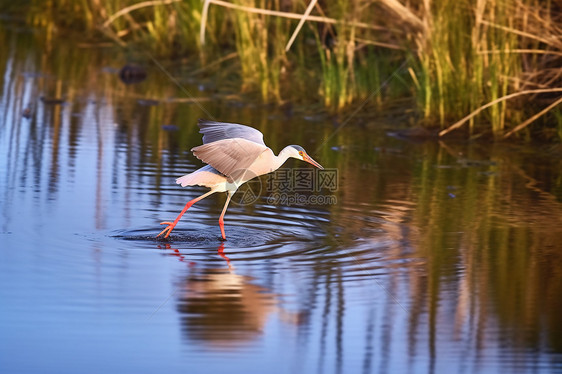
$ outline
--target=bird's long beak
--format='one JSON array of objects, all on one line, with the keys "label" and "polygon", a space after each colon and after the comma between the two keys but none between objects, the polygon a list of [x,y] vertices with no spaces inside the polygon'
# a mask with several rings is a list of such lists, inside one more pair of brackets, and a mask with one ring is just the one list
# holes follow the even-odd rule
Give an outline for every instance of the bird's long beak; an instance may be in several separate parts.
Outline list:
[{"label": "bird's long beak", "polygon": [[314,160],[309,156],[305,153],[303,157],[303,160],[319,168],[320,169],[324,169],[319,163]]}]

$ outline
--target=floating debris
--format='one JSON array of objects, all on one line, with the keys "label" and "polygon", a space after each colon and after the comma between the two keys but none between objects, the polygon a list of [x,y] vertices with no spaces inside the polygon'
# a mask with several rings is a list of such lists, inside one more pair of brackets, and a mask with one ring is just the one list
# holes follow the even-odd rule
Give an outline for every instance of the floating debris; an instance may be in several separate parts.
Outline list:
[{"label": "floating debris", "polygon": [[22,112],[22,117],[26,118],[27,119],[31,118],[32,116],[32,110],[29,108],[25,108]]},{"label": "floating debris", "polygon": [[113,74],[117,74],[119,73],[121,69],[115,68],[110,66],[106,66],[101,68],[101,72],[106,73]]},{"label": "floating debris", "polygon": [[20,74],[25,78],[42,78],[47,77],[47,74],[42,73],[38,72],[24,72]]},{"label": "floating debris", "polygon": [[319,122],[324,121],[327,119],[327,115],[322,113],[319,114],[305,115],[303,117],[304,120],[314,122]]},{"label": "floating debris", "polygon": [[119,72],[119,77],[123,83],[128,84],[134,84],[139,83],[145,80],[147,76],[146,70],[142,67],[137,65],[131,64],[126,64]]},{"label": "floating debris", "polygon": [[496,166],[497,162],[490,160],[480,160],[463,158],[459,158],[456,163],[458,163],[465,167],[470,167],[489,166]]},{"label": "floating debris", "polygon": [[41,96],[40,99],[44,104],[51,105],[60,105],[66,102],[65,101],[65,100],[61,98],[48,98]]},{"label": "floating debris", "polygon": [[162,125],[162,129],[166,131],[178,131],[179,129],[176,125],[170,124],[166,125]]},{"label": "floating debris", "polygon": [[400,130],[387,132],[388,136],[400,139],[405,139],[417,141],[422,141],[432,139],[437,139],[439,133],[435,130],[429,130],[422,127],[416,127]]},{"label": "floating debris", "polygon": [[349,146],[347,145],[340,145],[338,146],[333,146],[332,145],[331,150],[338,152],[345,151],[349,150]]},{"label": "floating debris", "polygon": [[138,99],[137,102],[139,105],[146,106],[154,106],[159,104],[159,102],[158,100],[148,99]]}]

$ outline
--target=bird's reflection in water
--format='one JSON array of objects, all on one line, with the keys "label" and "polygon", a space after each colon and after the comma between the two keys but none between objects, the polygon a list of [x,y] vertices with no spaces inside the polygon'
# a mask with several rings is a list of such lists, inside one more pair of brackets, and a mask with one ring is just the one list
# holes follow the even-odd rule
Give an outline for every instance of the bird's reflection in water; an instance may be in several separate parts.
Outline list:
[{"label": "bird's reflection in water", "polygon": [[180,262],[185,262],[189,264],[191,266],[195,265],[195,263],[191,261],[188,261],[184,255],[176,248],[172,248],[170,244],[169,243],[165,243],[162,245],[158,245],[157,249],[164,249],[170,251],[169,255],[176,256]]},{"label": "bird's reflection in water", "polygon": [[221,242],[221,243],[218,249],[218,255],[224,259],[227,262],[229,270],[232,272],[233,272],[234,268],[230,261],[230,260],[224,253],[224,242]]},{"label": "bird's reflection in water", "polygon": [[[249,342],[260,336],[269,317],[274,313],[278,313],[280,318],[286,323],[297,324],[305,320],[303,313],[286,311],[280,305],[278,296],[262,286],[256,284],[254,279],[250,277],[236,274],[230,260],[225,253],[224,242],[217,249],[217,254],[226,261],[227,267],[198,266],[190,266],[188,274],[178,285],[177,309],[180,315],[183,332],[187,339],[201,343],[205,343],[209,347],[220,349],[232,349]],[[185,261],[185,257],[180,254],[179,261]],[[173,248],[169,249],[175,252]]]}]

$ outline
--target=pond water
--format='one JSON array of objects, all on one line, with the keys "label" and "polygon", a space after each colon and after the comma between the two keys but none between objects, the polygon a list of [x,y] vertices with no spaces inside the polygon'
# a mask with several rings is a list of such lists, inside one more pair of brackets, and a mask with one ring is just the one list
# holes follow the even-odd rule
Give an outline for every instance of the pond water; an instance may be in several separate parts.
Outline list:
[{"label": "pond water", "polygon": [[[189,75],[185,66],[165,65],[182,89],[148,58],[146,81],[128,85],[119,80],[118,71],[132,56],[113,48],[45,38],[41,33],[2,25],[0,34],[0,373],[151,373],[158,372],[307,373],[562,372],[562,162],[556,146],[515,146],[507,144],[411,141],[390,135],[395,123],[358,116],[338,120],[244,102],[233,92],[218,90],[222,83],[216,76]],[[199,117],[253,125],[264,133],[266,143],[277,153],[287,144],[300,144],[330,173],[322,174],[298,160],[288,161],[282,174],[262,177],[237,194],[225,217],[226,241],[221,243],[218,219],[226,196],[215,194],[190,208],[168,240],[156,240],[160,222],[174,219],[186,202],[206,191],[201,187],[180,188],[174,179],[202,166],[188,151],[202,142],[196,122]],[[314,177],[315,185],[298,188],[296,174]],[[184,100],[187,92],[201,102]]]}]

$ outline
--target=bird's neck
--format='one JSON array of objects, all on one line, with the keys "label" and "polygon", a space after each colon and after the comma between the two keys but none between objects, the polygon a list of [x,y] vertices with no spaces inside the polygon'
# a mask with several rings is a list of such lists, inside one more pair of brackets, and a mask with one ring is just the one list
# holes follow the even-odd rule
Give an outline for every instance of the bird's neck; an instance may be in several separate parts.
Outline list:
[{"label": "bird's neck", "polygon": [[272,171],[276,170],[282,166],[290,156],[288,148],[290,147],[285,147],[278,155],[274,157],[273,168],[272,166]]}]

